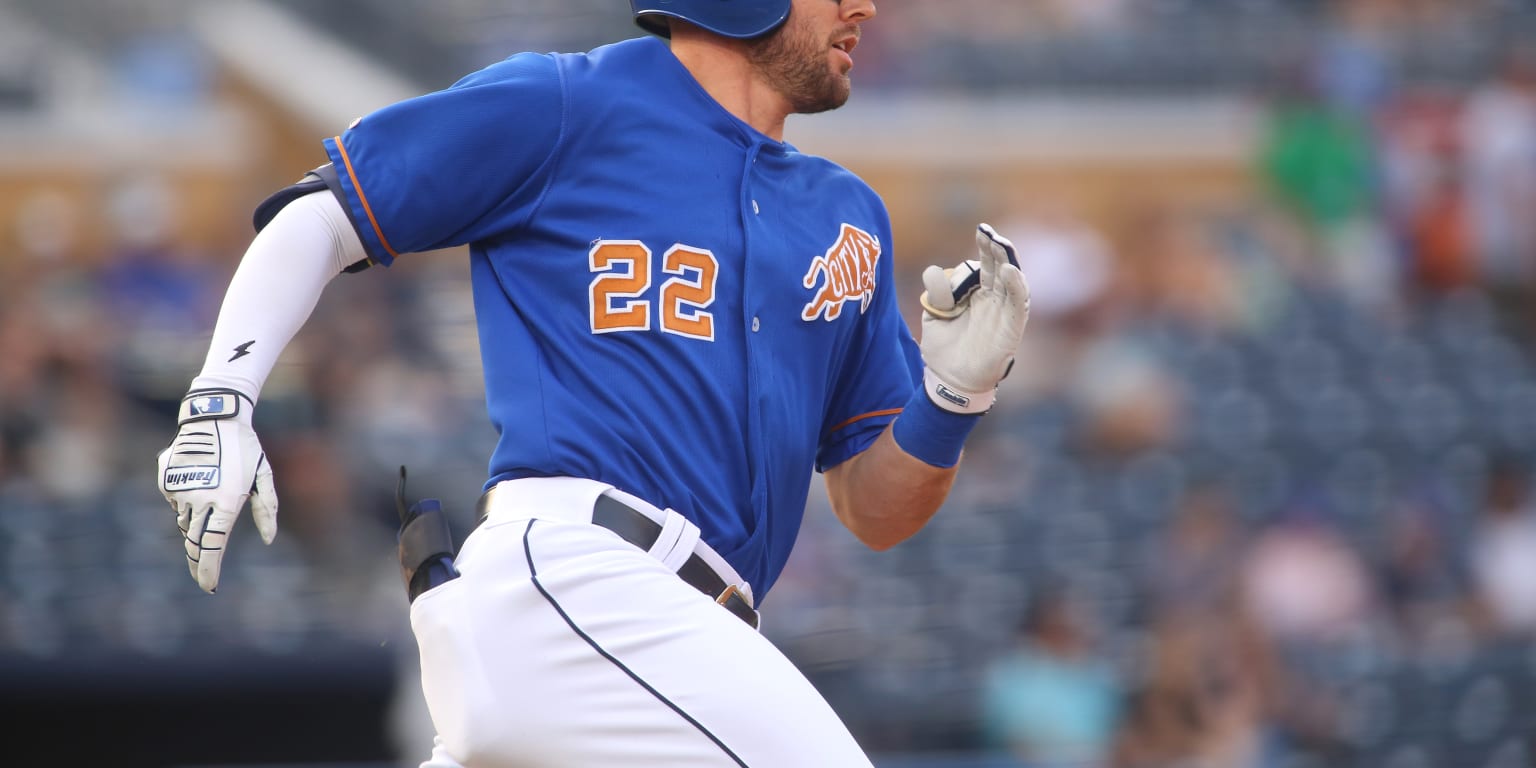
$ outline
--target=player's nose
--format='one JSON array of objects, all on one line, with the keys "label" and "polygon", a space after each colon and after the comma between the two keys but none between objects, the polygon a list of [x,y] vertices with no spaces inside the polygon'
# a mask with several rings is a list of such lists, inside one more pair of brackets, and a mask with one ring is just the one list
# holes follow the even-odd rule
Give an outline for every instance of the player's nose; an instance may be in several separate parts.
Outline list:
[{"label": "player's nose", "polygon": [[866,21],[873,18],[877,11],[873,0],[841,0],[840,5],[841,18],[847,22],[857,23]]}]

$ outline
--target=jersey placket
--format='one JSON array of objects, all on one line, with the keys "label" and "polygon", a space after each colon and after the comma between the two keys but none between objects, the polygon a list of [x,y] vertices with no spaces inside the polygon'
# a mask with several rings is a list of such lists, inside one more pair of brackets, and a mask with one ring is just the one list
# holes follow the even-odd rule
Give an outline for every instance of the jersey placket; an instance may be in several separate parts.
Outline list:
[{"label": "jersey placket", "polygon": [[755,141],[747,150],[743,168],[739,203],[742,228],[742,321],[747,331],[743,336],[747,369],[747,391],[748,417],[747,436],[752,507],[759,516],[754,520],[755,526],[749,540],[760,540],[766,536],[769,485],[766,481],[766,468],[763,463],[768,454],[762,421],[764,398],[760,382],[760,366],[768,362],[758,360],[762,346],[757,337],[762,331],[765,297],[758,289],[754,279],[758,257],[754,252],[756,245],[754,235],[761,209],[753,193],[759,154],[765,145]]}]

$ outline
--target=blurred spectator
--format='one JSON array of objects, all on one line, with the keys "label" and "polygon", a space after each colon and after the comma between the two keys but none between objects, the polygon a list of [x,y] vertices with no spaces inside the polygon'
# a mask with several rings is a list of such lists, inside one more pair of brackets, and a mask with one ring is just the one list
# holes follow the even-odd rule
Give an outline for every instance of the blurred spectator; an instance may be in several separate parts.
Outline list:
[{"label": "blurred spectator", "polygon": [[1311,231],[1325,230],[1345,223],[1368,212],[1371,198],[1369,138],[1358,118],[1334,110],[1319,98],[1314,86],[1297,75],[1277,90],[1260,159],[1264,177],[1280,203],[1291,210]]},{"label": "blurred spectator", "polygon": [[21,473],[23,453],[42,428],[40,413],[34,408],[47,384],[47,372],[44,368],[52,362],[48,339],[31,329],[26,304],[0,303],[0,480],[12,479],[18,482],[26,476]]},{"label": "blurred spectator", "polygon": [[1430,161],[1423,196],[1407,220],[1405,232],[1413,286],[1431,298],[1458,292],[1474,284],[1478,276],[1460,169],[1450,147],[1440,147]]},{"label": "blurred spectator", "polygon": [[1260,768],[1269,764],[1270,743],[1268,702],[1271,687],[1272,663],[1259,635],[1251,631],[1238,614],[1228,612],[1203,614],[1173,613],[1158,621],[1152,631],[1145,658],[1138,661],[1142,677],[1127,699],[1124,721],[1116,739],[1110,764],[1115,768]]},{"label": "blurred spectator", "polygon": [[203,328],[209,323],[223,294],[206,254],[191,251],[178,243],[178,194],[168,181],[152,174],[124,178],[111,189],[107,203],[114,241],[102,277],[116,308],[132,323]]},{"label": "blurred spectator", "polygon": [[1054,324],[1065,316],[1091,309],[1109,290],[1114,257],[1107,239],[1086,222],[1058,205],[1040,204],[1016,213],[1000,226],[1015,246],[1020,264],[1029,278],[1032,318]]},{"label": "blurred spectator", "polygon": [[1278,321],[1293,298],[1299,269],[1304,262],[1300,237],[1293,227],[1269,207],[1246,200],[1208,213],[1208,236],[1224,261],[1233,286],[1239,317],[1239,329],[1244,333],[1262,334]]},{"label": "blurred spectator", "polygon": [[[379,562],[378,553],[389,551],[392,529],[381,523],[393,521],[384,515],[394,511],[383,506],[373,515],[361,502],[362,498],[374,498],[353,491],[358,484],[347,472],[340,451],[324,437],[316,433],[293,431],[280,434],[269,448],[274,469],[285,473],[282,495],[283,533],[304,554],[316,576],[334,583],[370,576],[365,566],[369,562]],[[366,583],[356,583],[349,586],[365,590]]]},{"label": "blurred spectator", "polygon": [[1427,293],[1431,297],[1453,291],[1478,278],[1465,202],[1457,125],[1460,102],[1434,93],[1411,93],[1395,99],[1378,117],[1378,153],[1381,173],[1380,206],[1382,218],[1394,238],[1412,282],[1398,288]]},{"label": "blurred spectator", "polygon": [[1166,320],[1197,335],[1224,334],[1238,328],[1244,320],[1242,286],[1236,276],[1226,245],[1217,238],[1211,212],[1192,206],[1160,206],[1141,218],[1133,235],[1138,244],[1137,263],[1131,269],[1136,299],[1144,304],[1139,310]]},{"label": "blurred spectator", "polygon": [[117,53],[113,68],[122,97],[139,105],[150,104],[167,119],[174,119],[181,114],[175,109],[191,106],[208,97],[215,75],[208,56],[185,31],[172,28],[161,30],[147,29],[128,40]]},{"label": "blurred spectator", "polygon": [[185,247],[180,240],[178,191],[164,178],[150,174],[124,177],[110,188],[107,204],[113,239],[99,278],[107,309],[112,315],[119,343],[114,350],[122,385],[131,396],[170,411],[185,385],[175,383],[179,372],[200,368],[202,356],[190,339],[204,337],[209,332],[229,274],[207,255]]},{"label": "blurred spectator", "polygon": [[1258,625],[1281,645],[1308,650],[1329,647],[1345,647],[1369,627],[1374,596],[1369,568],[1360,555],[1347,544],[1339,532],[1308,507],[1298,506],[1283,512],[1281,518],[1260,532],[1244,557],[1244,568],[1239,577],[1244,600]]},{"label": "blurred spectator", "polygon": [[1470,642],[1465,588],[1448,554],[1445,538],[1434,529],[1428,510],[1417,504],[1403,501],[1396,508],[1387,528],[1385,554],[1378,570],[1381,594],[1400,649],[1409,657],[1463,654]]},{"label": "blurred spectator", "polygon": [[1101,765],[1109,750],[1118,717],[1119,683],[1111,666],[1095,651],[1092,637],[1078,606],[1064,592],[1046,590],[1031,605],[1019,629],[1017,645],[987,668],[983,683],[983,717],[992,746],[1007,750],[1031,768],[1086,768]]},{"label": "blurred spectator", "polygon": [[998,400],[1006,408],[1069,392],[1078,360],[1105,330],[1112,317],[1114,254],[1102,234],[1058,204],[1036,203],[1014,213],[1003,226],[1016,248],[1020,263],[1030,278],[1032,327],[1029,341],[1020,352],[1019,362],[1001,386],[1004,396]]},{"label": "blurred spectator", "polygon": [[37,432],[25,455],[27,473],[52,500],[81,509],[106,500],[114,489],[119,460],[114,438],[121,429],[123,407],[104,368],[76,367],[62,369],[48,391],[32,401],[32,407],[40,406],[47,415],[36,423]]},{"label": "blurred spectator", "polygon": [[1168,531],[1150,550],[1146,568],[1146,577],[1151,590],[1154,611],[1170,615],[1203,615],[1222,609],[1231,604],[1243,555],[1241,521],[1235,517],[1231,499],[1224,489],[1213,486],[1195,488],[1185,495]]},{"label": "blurred spectator", "polygon": [[1536,48],[1526,46],[1505,51],[1494,76],[1476,88],[1468,100],[1459,127],[1466,181],[1464,192],[1473,245],[1481,259],[1480,272],[1491,289],[1513,309],[1520,308],[1529,295],[1536,276],[1536,192]]},{"label": "blurred spectator", "polygon": [[1177,439],[1182,425],[1180,417],[1181,393],[1177,380],[1147,345],[1130,336],[1108,335],[1093,341],[1083,350],[1072,371],[1068,394],[1081,419],[1079,448],[1085,455],[1109,458],[1123,457],[1169,445]]},{"label": "blurred spectator", "polygon": [[1377,168],[1370,127],[1363,116],[1330,103],[1307,76],[1295,73],[1278,89],[1259,152],[1259,172],[1266,187],[1281,207],[1291,213],[1310,238],[1317,265],[1323,276],[1357,304],[1376,313],[1392,310],[1401,281],[1377,207]]},{"label": "blurred spectator", "polygon": [[1470,566],[1477,597],[1485,614],[1488,630],[1497,636],[1528,639],[1536,635],[1536,508],[1530,496],[1530,468],[1522,462],[1507,460],[1494,465],[1490,473],[1482,518],[1475,523],[1469,550]]},{"label": "blurred spectator", "polygon": [[1356,119],[1369,120],[1390,96],[1395,80],[1393,48],[1398,39],[1395,28],[1400,26],[1402,9],[1381,0],[1335,0],[1329,4],[1321,43],[1313,62],[1312,76],[1317,83],[1322,102],[1331,109]]}]

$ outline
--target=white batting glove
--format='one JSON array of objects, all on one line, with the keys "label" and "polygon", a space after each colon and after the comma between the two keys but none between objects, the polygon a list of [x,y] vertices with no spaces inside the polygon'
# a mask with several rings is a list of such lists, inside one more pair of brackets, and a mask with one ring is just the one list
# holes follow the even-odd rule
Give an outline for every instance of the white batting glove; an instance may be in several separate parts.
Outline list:
[{"label": "white batting glove", "polygon": [[253,520],[263,541],[270,544],[276,535],[278,506],[271,468],[251,424],[252,400],[235,391],[226,389],[191,390],[181,402],[178,419],[179,430],[169,447],[158,455],[159,487],[177,514],[177,523],[184,536],[189,570],[201,588],[210,593],[216,591],[224,551],[231,531],[246,500],[250,499]]},{"label": "white batting glove", "polygon": [[950,270],[930,265],[923,274],[921,354],[925,362],[924,385],[933,403],[953,413],[981,414],[994,404],[997,385],[1008,372],[1022,340],[1029,313],[1029,291],[1011,242],[997,234],[989,224],[980,224],[976,236],[979,258],[965,261]]}]

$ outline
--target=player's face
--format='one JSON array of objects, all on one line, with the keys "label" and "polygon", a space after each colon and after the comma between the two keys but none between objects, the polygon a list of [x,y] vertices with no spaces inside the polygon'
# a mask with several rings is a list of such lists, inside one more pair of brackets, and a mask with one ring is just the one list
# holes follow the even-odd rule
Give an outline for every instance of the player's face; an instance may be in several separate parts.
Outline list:
[{"label": "player's face", "polygon": [[794,0],[789,18],[779,30],[750,46],[750,58],[757,71],[789,101],[794,112],[807,114],[826,111],[840,107],[848,100],[851,90],[849,71],[853,65],[851,54],[859,39],[861,23],[876,15],[872,0]]}]

